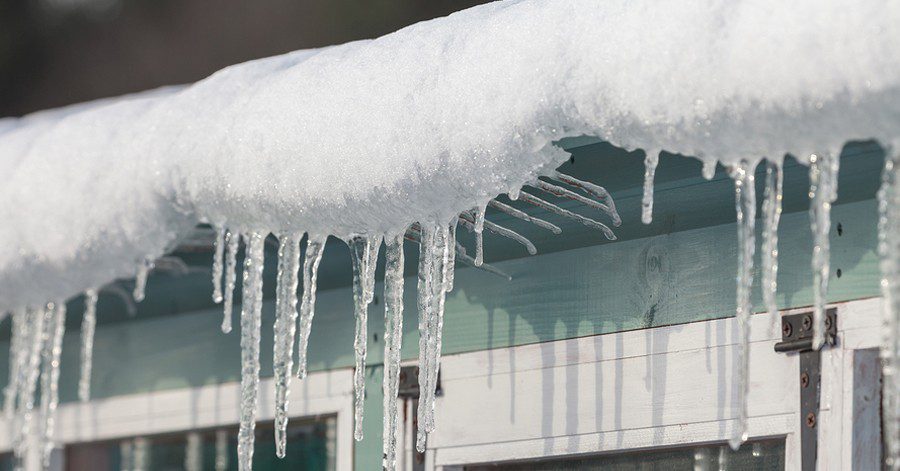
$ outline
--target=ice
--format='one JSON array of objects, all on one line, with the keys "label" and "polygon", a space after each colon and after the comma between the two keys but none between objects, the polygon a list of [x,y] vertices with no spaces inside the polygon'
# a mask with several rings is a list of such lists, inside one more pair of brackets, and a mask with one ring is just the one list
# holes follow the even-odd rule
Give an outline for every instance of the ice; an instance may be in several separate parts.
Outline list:
[{"label": "ice", "polygon": [[475,262],[476,266],[480,266],[483,262],[483,231],[485,220],[486,207],[480,207],[476,209],[473,223],[473,227],[476,237],[476,251]]},{"label": "ice", "polygon": [[738,239],[737,307],[736,316],[739,329],[738,356],[738,368],[736,374],[738,397],[738,418],[735,432],[729,443],[732,449],[737,450],[748,437],[747,430],[747,399],[749,391],[749,359],[750,317],[752,313],[751,290],[753,279],[753,263],[755,251],[755,224],[756,212],[755,173],[756,163],[743,162],[737,167],[732,169],[730,173],[735,182],[735,187]]},{"label": "ice", "polygon": [[531,216],[526,213],[515,208],[495,200],[491,200],[489,206],[516,218],[533,224],[541,228],[548,230],[557,235],[562,233],[562,229],[555,225],[542,219]]},{"label": "ice", "polygon": [[84,294],[84,311],[82,320],[81,331],[80,370],[80,375],[78,389],[78,396],[80,401],[87,402],[90,398],[92,366],[94,338],[96,325],[96,312],[98,297],[96,289],[89,289]]},{"label": "ice", "polygon": [[711,180],[715,176],[717,161],[709,159],[703,160],[702,170],[701,172],[703,177],[707,180]]},{"label": "ice", "polygon": [[149,450],[150,444],[149,439],[142,437],[136,437],[133,442],[133,471],[144,471],[148,470],[151,463]]},{"label": "ice", "polygon": [[198,432],[189,432],[186,437],[185,456],[184,467],[185,471],[202,471],[203,469],[202,438]]},{"label": "ice", "polygon": [[900,291],[900,177],[900,141],[897,141],[888,152],[878,197],[879,218],[878,227],[880,266],[882,276],[880,284],[883,297],[883,336],[881,352],[882,364],[882,419],[884,443],[884,458],[888,469],[897,470],[900,466],[900,371]]},{"label": "ice", "polygon": [[305,378],[307,374],[307,355],[308,345],[315,309],[318,266],[321,261],[326,239],[310,235],[307,239],[307,244],[303,264],[303,291],[300,312],[300,321],[298,345],[298,378]]},{"label": "ice", "polygon": [[65,303],[57,302],[50,309],[51,314],[48,326],[49,337],[45,341],[42,354],[43,368],[41,374],[41,415],[43,422],[41,429],[40,449],[42,466],[47,470],[50,465],[50,456],[53,446],[52,440],[54,432],[56,410],[59,402],[59,394],[58,389],[63,336],[65,331],[66,308]]},{"label": "ice", "polygon": [[276,318],[274,328],[274,341],[273,364],[275,383],[275,428],[276,456],[283,459],[286,454],[288,415],[288,400],[293,372],[293,356],[297,319],[297,293],[300,250],[299,245],[304,234],[288,234],[279,236],[277,292],[276,299]]},{"label": "ice", "polygon": [[590,182],[584,181],[563,173],[557,171],[552,173],[550,177],[554,179],[583,190],[593,196],[599,199],[601,204],[597,204],[591,200],[585,201],[577,195],[571,198],[581,202],[590,206],[594,206],[603,211],[611,218],[615,226],[621,225],[621,218],[616,208],[615,202],[610,193],[603,187]]},{"label": "ice", "polygon": [[143,301],[145,294],[145,289],[148,277],[150,272],[154,267],[153,261],[148,258],[143,260],[139,263],[135,278],[135,284],[133,294],[134,301],[139,302]]},{"label": "ice", "polygon": [[19,368],[17,383],[17,402],[15,435],[13,441],[13,449],[15,457],[22,460],[26,455],[28,444],[27,438],[31,431],[37,382],[40,374],[41,354],[43,347],[49,336],[49,332],[46,327],[52,320],[52,306],[45,306],[40,309],[30,309],[26,311],[26,321],[28,333],[23,342],[19,353],[24,359]]},{"label": "ice", "polygon": [[446,292],[445,265],[452,262],[448,245],[450,238],[448,225],[444,223],[420,224],[420,249],[418,275],[417,300],[419,315],[419,373],[420,395],[418,409],[418,427],[415,447],[421,452],[425,450],[427,434],[434,430],[435,391],[439,372],[444,303],[444,299]]},{"label": "ice", "polygon": [[[503,193],[616,237],[606,225],[519,190],[539,178],[551,178],[598,198],[615,226],[619,222],[614,208],[598,190],[555,172],[570,155],[554,144],[565,137],[592,136],[625,150],[648,149],[642,219],[650,222],[655,164],[661,151],[699,158],[709,179],[719,162],[727,169],[768,156],[795,155],[811,167],[817,345],[822,341],[821,324],[828,279],[828,211],[836,195],[837,150],[851,138],[894,142],[900,127],[900,54],[899,3],[885,0],[711,2],[696,0],[665,4],[650,1],[502,0],[406,28],[380,38],[263,59],[229,67],[191,86],[114,99],[3,121],[0,137],[0,221],[0,312],[14,312],[10,383],[5,395],[7,410],[30,411],[34,401],[35,349],[40,353],[43,310],[33,308],[132,276],[139,261],[134,297],[139,300],[151,265],[202,223],[212,223],[224,248],[223,331],[230,331],[239,234],[248,234],[241,326],[242,359],[241,470],[249,467],[257,395],[263,234],[313,233],[305,260],[298,373],[303,376],[314,301],[316,268],[326,236],[347,240],[362,235],[366,248],[354,258],[357,321],[356,404],[361,404],[365,356],[365,311],[372,296],[379,234],[403,234],[413,223],[421,223],[419,295],[423,397],[419,448],[434,425],[434,393],[439,363],[442,308],[455,258],[500,273],[483,263],[482,228],[498,227],[484,221],[485,204]],[[475,259],[453,241],[449,222],[475,207]],[[582,203],[582,194],[545,181],[538,186]],[[775,259],[765,261],[766,291],[775,278]]]},{"label": "ice", "polygon": [[11,337],[9,355],[9,374],[7,384],[4,390],[4,417],[8,419],[12,419],[16,408],[16,403],[19,387],[20,375],[26,358],[25,351],[28,347],[29,326],[27,322],[27,316],[25,308],[13,312],[12,317]]},{"label": "ice", "polygon": [[766,174],[764,196],[762,210],[764,217],[761,267],[762,271],[761,279],[763,300],[766,308],[772,320],[770,326],[770,334],[774,333],[776,327],[779,323],[778,309],[776,297],[777,287],[778,259],[778,228],[782,210],[783,188],[783,174],[777,163],[766,160]]},{"label": "ice", "polygon": [[232,329],[233,303],[233,298],[236,282],[237,253],[239,244],[240,235],[230,231],[226,231],[223,239],[226,247],[225,256],[225,273],[223,311],[223,318],[221,326],[222,333],[229,333]]},{"label": "ice", "polygon": [[354,382],[354,439],[360,442],[363,438],[363,430],[362,426],[365,395],[365,374],[367,350],[367,316],[368,306],[373,298],[375,262],[381,239],[376,237],[356,236],[347,241],[351,251],[353,279],[354,316],[356,321],[354,347],[355,357]]},{"label": "ice", "polygon": [[385,315],[383,399],[384,416],[383,421],[383,470],[392,471],[397,469],[396,457],[397,453],[399,427],[402,419],[398,405],[398,394],[402,339],[404,268],[403,235],[387,238],[385,256],[386,262],[384,292]]},{"label": "ice", "polygon": [[134,442],[131,440],[124,440],[119,443],[120,465],[120,471],[130,471],[134,470]]},{"label": "ice", "polygon": [[810,198],[810,224],[813,235],[813,243],[812,268],[814,276],[813,287],[813,338],[812,345],[814,349],[819,349],[824,342],[825,322],[825,308],[830,272],[830,259],[829,236],[831,224],[830,217],[831,204],[837,199],[837,179],[839,163],[839,152],[832,152],[811,155],[809,172],[810,184],[809,194]]},{"label": "ice", "polygon": [[226,242],[225,238],[226,234],[225,228],[218,225],[215,229],[214,252],[212,268],[212,274],[213,290],[212,299],[215,303],[219,303],[223,301],[222,287],[223,269],[223,259]]},{"label": "ice", "polygon": [[258,405],[260,362],[260,338],[262,302],[262,293],[265,234],[254,230],[245,236],[246,255],[244,265],[241,317],[241,389],[240,422],[238,437],[238,462],[240,471],[250,471],[252,467],[255,423]]},{"label": "ice", "polygon": [[643,224],[650,224],[652,221],[654,193],[654,183],[656,168],[658,164],[659,154],[659,150],[645,150],[645,158],[644,163],[645,167],[643,192],[642,201],[642,209],[641,220]]}]

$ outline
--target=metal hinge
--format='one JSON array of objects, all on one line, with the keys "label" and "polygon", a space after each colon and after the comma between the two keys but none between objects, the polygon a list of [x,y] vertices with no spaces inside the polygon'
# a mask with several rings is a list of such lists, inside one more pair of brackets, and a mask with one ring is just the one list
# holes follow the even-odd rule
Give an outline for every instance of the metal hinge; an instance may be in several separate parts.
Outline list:
[{"label": "metal hinge", "polygon": [[[412,401],[412,413],[413,429],[414,433],[407,439],[411,440],[411,448],[413,451],[413,457],[412,470],[417,471],[424,470],[425,462],[425,455],[415,450],[416,436],[415,432],[418,428],[418,417],[416,413],[418,409],[418,402],[420,395],[420,386],[418,380],[419,370],[418,366],[405,366],[401,368],[399,377],[398,398],[403,399],[405,404],[407,400]],[[440,371],[438,371],[437,383],[435,392],[436,396],[442,396],[441,379]]]},{"label": "metal hinge", "polygon": [[[798,314],[786,315],[782,317],[782,341],[773,346],[776,352],[789,353],[798,353],[800,362],[799,382],[800,388],[801,452],[802,471],[812,471],[816,469],[817,444],[817,426],[819,410],[821,375],[821,350],[812,350],[812,338],[813,312],[806,312]],[[836,308],[826,310],[825,326],[826,330],[823,348],[835,345],[837,338],[837,321]]]}]

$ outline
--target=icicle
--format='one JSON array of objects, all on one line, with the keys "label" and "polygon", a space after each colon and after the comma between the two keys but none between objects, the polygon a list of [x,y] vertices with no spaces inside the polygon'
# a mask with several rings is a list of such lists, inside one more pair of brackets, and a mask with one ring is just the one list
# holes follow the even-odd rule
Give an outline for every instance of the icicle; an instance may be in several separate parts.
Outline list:
[{"label": "icicle", "polygon": [[28,340],[28,327],[26,310],[15,310],[12,315],[11,337],[9,353],[9,373],[7,385],[4,390],[4,415],[8,420],[12,418],[14,414],[18,390],[19,379],[20,373],[25,361],[25,355],[23,355],[23,347]]},{"label": "icicle", "polygon": [[365,372],[367,349],[367,312],[368,306],[373,296],[370,291],[374,285],[374,261],[377,257],[378,246],[373,246],[376,239],[380,245],[380,238],[357,236],[347,241],[351,251],[353,278],[353,287],[354,307],[356,323],[354,347],[355,355],[354,386],[355,403],[354,416],[354,437],[356,441],[361,441],[363,437],[362,423],[365,394]]},{"label": "icicle", "polygon": [[203,468],[202,441],[200,434],[196,432],[191,432],[187,434],[186,441],[184,467],[185,471],[201,471]]},{"label": "icicle", "polygon": [[771,318],[770,333],[774,333],[779,320],[777,303],[776,299],[778,263],[778,230],[782,209],[782,193],[783,173],[775,162],[767,161],[764,199],[762,209],[765,218],[763,231],[762,254],[762,293],[765,306]]},{"label": "icicle", "polygon": [[456,245],[456,259],[467,265],[507,279],[508,281],[512,281],[513,277],[490,264],[484,263],[480,266],[476,266],[472,257],[468,255],[466,250],[462,245],[457,242]]},{"label": "icicle", "polygon": [[316,297],[317,273],[326,242],[325,238],[314,238],[310,235],[307,239],[307,245],[303,265],[303,292],[300,311],[300,324],[298,344],[298,378],[305,378],[307,374],[307,356],[308,342],[314,313]]},{"label": "icicle", "polygon": [[241,344],[242,358],[240,426],[238,437],[238,458],[240,471],[248,471],[252,469],[255,423],[258,405],[259,375],[260,370],[259,357],[262,299],[265,235],[259,232],[251,232],[245,238],[246,254],[244,266],[241,320]]},{"label": "icicle", "polygon": [[445,261],[448,261],[448,227],[442,223],[435,226],[422,225],[420,229],[421,233],[419,262],[418,289],[419,329],[420,334],[419,371],[420,395],[418,414],[418,429],[416,446],[419,451],[424,451],[428,433],[434,430],[434,408],[435,392],[439,368],[445,287],[443,278]]},{"label": "icicle", "polygon": [[293,372],[293,351],[297,320],[297,293],[301,234],[283,235],[279,238],[278,269],[276,304],[276,319],[274,325],[274,345],[273,364],[275,384],[275,426],[276,456],[283,459],[286,453],[288,414],[288,400]]},{"label": "icicle", "polygon": [[60,361],[63,337],[65,330],[66,307],[64,303],[58,301],[53,308],[48,329],[50,336],[46,341],[42,353],[43,369],[41,375],[41,414],[43,421],[41,432],[40,448],[41,452],[42,465],[45,469],[49,468],[51,454],[53,446],[52,440],[54,431],[55,419],[55,414],[59,401],[58,386],[60,371]]},{"label": "icicle", "polygon": [[716,160],[703,160],[702,167],[702,176],[707,180],[711,180],[715,175],[716,170],[717,162]]},{"label": "icicle", "polygon": [[215,453],[215,471],[228,471],[228,434],[227,430],[216,430]]},{"label": "icicle", "polygon": [[153,261],[148,258],[144,258],[140,263],[136,272],[135,283],[133,294],[134,301],[138,302],[142,302],[145,297],[145,292],[147,280],[150,272],[154,267]]},{"label": "icicle", "polygon": [[[516,232],[504,227],[498,225],[490,221],[483,221],[483,227],[496,234],[510,239],[524,246],[530,255],[534,255],[537,253],[537,249],[531,241]],[[474,230],[474,217],[471,213],[465,212],[460,215],[459,219],[470,231]]]},{"label": "icicle", "polygon": [[735,182],[735,188],[738,237],[737,309],[736,318],[739,328],[739,355],[737,376],[738,386],[738,401],[739,415],[735,434],[728,443],[736,451],[747,438],[747,397],[749,390],[749,351],[751,303],[751,289],[753,278],[753,261],[755,250],[755,218],[756,204],[754,167],[743,161],[738,168],[733,169],[731,175]]},{"label": "icicle", "polygon": [[445,292],[451,292],[453,289],[455,277],[456,241],[456,230],[458,223],[458,219],[454,219],[449,225],[448,229],[447,252],[447,258],[444,263],[443,271],[444,289]]},{"label": "icicle", "polygon": [[614,199],[610,193],[604,187],[585,181],[581,180],[557,171],[550,176],[555,180],[560,181],[574,187],[581,189],[599,199],[606,206],[615,226],[621,225],[621,218],[617,211]]},{"label": "icicle", "polygon": [[645,167],[644,182],[642,202],[642,215],[641,219],[644,224],[650,224],[652,221],[655,173],[659,157],[659,151],[653,150],[645,150]]},{"label": "icicle", "polygon": [[476,266],[481,266],[483,262],[483,230],[485,219],[486,207],[478,207],[475,212],[474,225],[474,229],[476,236],[476,251],[475,262]]},{"label": "icicle", "polygon": [[839,164],[839,158],[834,152],[819,155],[813,154],[810,158],[810,168],[809,172],[810,182],[810,220],[814,243],[812,261],[812,267],[814,274],[813,293],[814,297],[813,314],[813,338],[812,345],[814,349],[819,349],[824,342],[825,322],[825,309],[830,271],[830,259],[829,236],[831,223],[830,218],[831,204],[837,199],[837,179]]},{"label": "icicle", "polygon": [[522,192],[519,198],[523,201],[554,213],[574,220],[580,222],[584,225],[601,231],[608,240],[616,240],[616,236],[610,228],[604,224],[597,221],[565,209],[539,198],[529,193]]},{"label": "icicle", "polygon": [[491,200],[489,203],[490,206],[502,212],[522,220],[533,224],[539,227],[550,231],[554,234],[558,235],[562,233],[561,228],[549,222],[539,218],[533,217],[524,212],[505,204],[499,202],[495,200]]},{"label": "icicle", "polygon": [[900,149],[896,146],[889,150],[882,177],[882,184],[878,194],[878,205],[879,211],[878,232],[881,278],[881,290],[883,298],[883,336],[881,352],[882,364],[882,417],[884,444],[884,459],[888,469],[900,469],[900,375],[897,370],[900,366],[900,179],[898,175],[900,171]]},{"label": "icicle", "polygon": [[149,440],[143,437],[138,437],[134,439],[133,458],[133,471],[143,471],[147,470],[150,464],[149,445]]},{"label": "icicle", "polygon": [[85,303],[81,329],[80,380],[79,378],[78,394],[79,400],[86,403],[90,397],[93,348],[96,323],[96,310],[98,295],[96,289],[89,289],[84,293]]},{"label": "icicle", "polygon": [[533,186],[545,192],[561,198],[566,198],[599,210],[611,217],[615,226],[621,225],[621,221],[620,217],[615,210],[603,202],[599,202],[576,193],[563,187],[539,180],[533,182]]},{"label": "icicle", "polygon": [[41,355],[44,344],[51,335],[47,327],[51,322],[53,306],[51,302],[44,310],[28,310],[29,336],[24,344],[21,354],[27,359],[19,372],[17,415],[18,421],[13,446],[15,456],[20,459],[26,455],[34,405],[37,382],[40,371]]},{"label": "icicle", "polygon": [[221,327],[222,333],[229,333],[232,329],[233,303],[233,295],[236,284],[236,261],[240,235],[226,230],[223,240],[226,248],[225,261],[225,274],[223,308],[223,318]]},{"label": "icicle", "polygon": [[224,226],[215,226],[214,252],[212,268],[212,276],[213,290],[212,299],[214,303],[220,303],[223,299],[222,289],[223,269],[223,261],[225,245],[225,238],[226,232]]},{"label": "icicle", "polygon": [[397,466],[396,460],[398,433],[401,416],[397,403],[400,369],[400,351],[402,344],[403,298],[404,281],[403,277],[404,261],[402,235],[386,239],[386,263],[384,293],[385,314],[384,353],[383,404],[384,415],[383,422],[383,470],[394,471]]}]

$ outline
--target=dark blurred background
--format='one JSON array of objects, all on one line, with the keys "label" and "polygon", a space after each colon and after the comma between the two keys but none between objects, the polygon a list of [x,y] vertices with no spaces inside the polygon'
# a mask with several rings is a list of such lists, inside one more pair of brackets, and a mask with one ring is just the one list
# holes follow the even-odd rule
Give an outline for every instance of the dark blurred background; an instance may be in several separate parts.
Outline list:
[{"label": "dark blurred background", "polygon": [[315,47],[380,36],[419,21],[445,15],[487,1],[483,0],[0,0],[0,116],[16,116],[42,109],[148,89],[163,85],[193,82],[231,64],[299,49]]}]

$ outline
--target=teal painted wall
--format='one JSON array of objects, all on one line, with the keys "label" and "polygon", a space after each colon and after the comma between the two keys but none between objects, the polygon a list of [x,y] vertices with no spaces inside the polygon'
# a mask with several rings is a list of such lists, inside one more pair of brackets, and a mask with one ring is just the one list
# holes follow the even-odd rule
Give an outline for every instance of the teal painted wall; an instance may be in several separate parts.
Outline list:
[{"label": "teal painted wall", "polygon": [[[635,156],[617,151],[608,181],[618,182],[624,177],[613,172],[628,169],[631,185],[611,186],[624,218],[620,242],[605,243],[595,234],[564,224],[564,234],[556,239],[538,233],[533,239],[546,254],[520,259],[519,248],[496,239],[486,239],[487,260],[515,277],[512,282],[468,267],[457,270],[456,289],[448,298],[444,329],[444,355],[448,354],[695,321],[729,315],[734,311],[736,252],[732,183],[721,174],[710,183],[699,178],[699,163],[674,156],[661,159],[655,223],[647,228],[639,223],[639,166],[629,167]],[[97,331],[93,388],[95,398],[240,380],[238,330],[226,336],[219,331],[220,311],[215,307],[171,316],[143,316],[125,321],[101,322]],[[865,144],[845,150],[839,203],[833,208],[831,302],[878,296],[875,193],[882,157],[878,149]],[[810,261],[811,245],[805,199],[805,168],[788,165],[786,201],[780,232],[781,263],[778,301],[782,308],[808,305],[812,302]],[[311,370],[351,367],[353,337],[352,296],[345,286],[320,291],[310,350]],[[366,406],[365,439],[354,448],[358,470],[379,467],[381,456],[381,378],[383,305],[378,301],[370,308],[368,391]],[[64,344],[60,392],[64,402],[74,400],[78,374],[78,315],[74,312]],[[409,359],[417,356],[415,277],[407,277],[403,357]],[[271,300],[265,304],[262,355],[262,375],[271,375],[273,309]],[[596,172],[589,159],[610,150],[595,145],[573,150],[577,158],[572,167],[589,166],[585,173]],[[6,346],[0,346],[0,382],[6,379]],[[339,263],[347,254],[331,249]],[[415,261],[415,250],[407,246],[408,257]],[[757,307],[761,304],[758,288],[753,295]],[[602,174],[592,179],[604,183]]]}]

